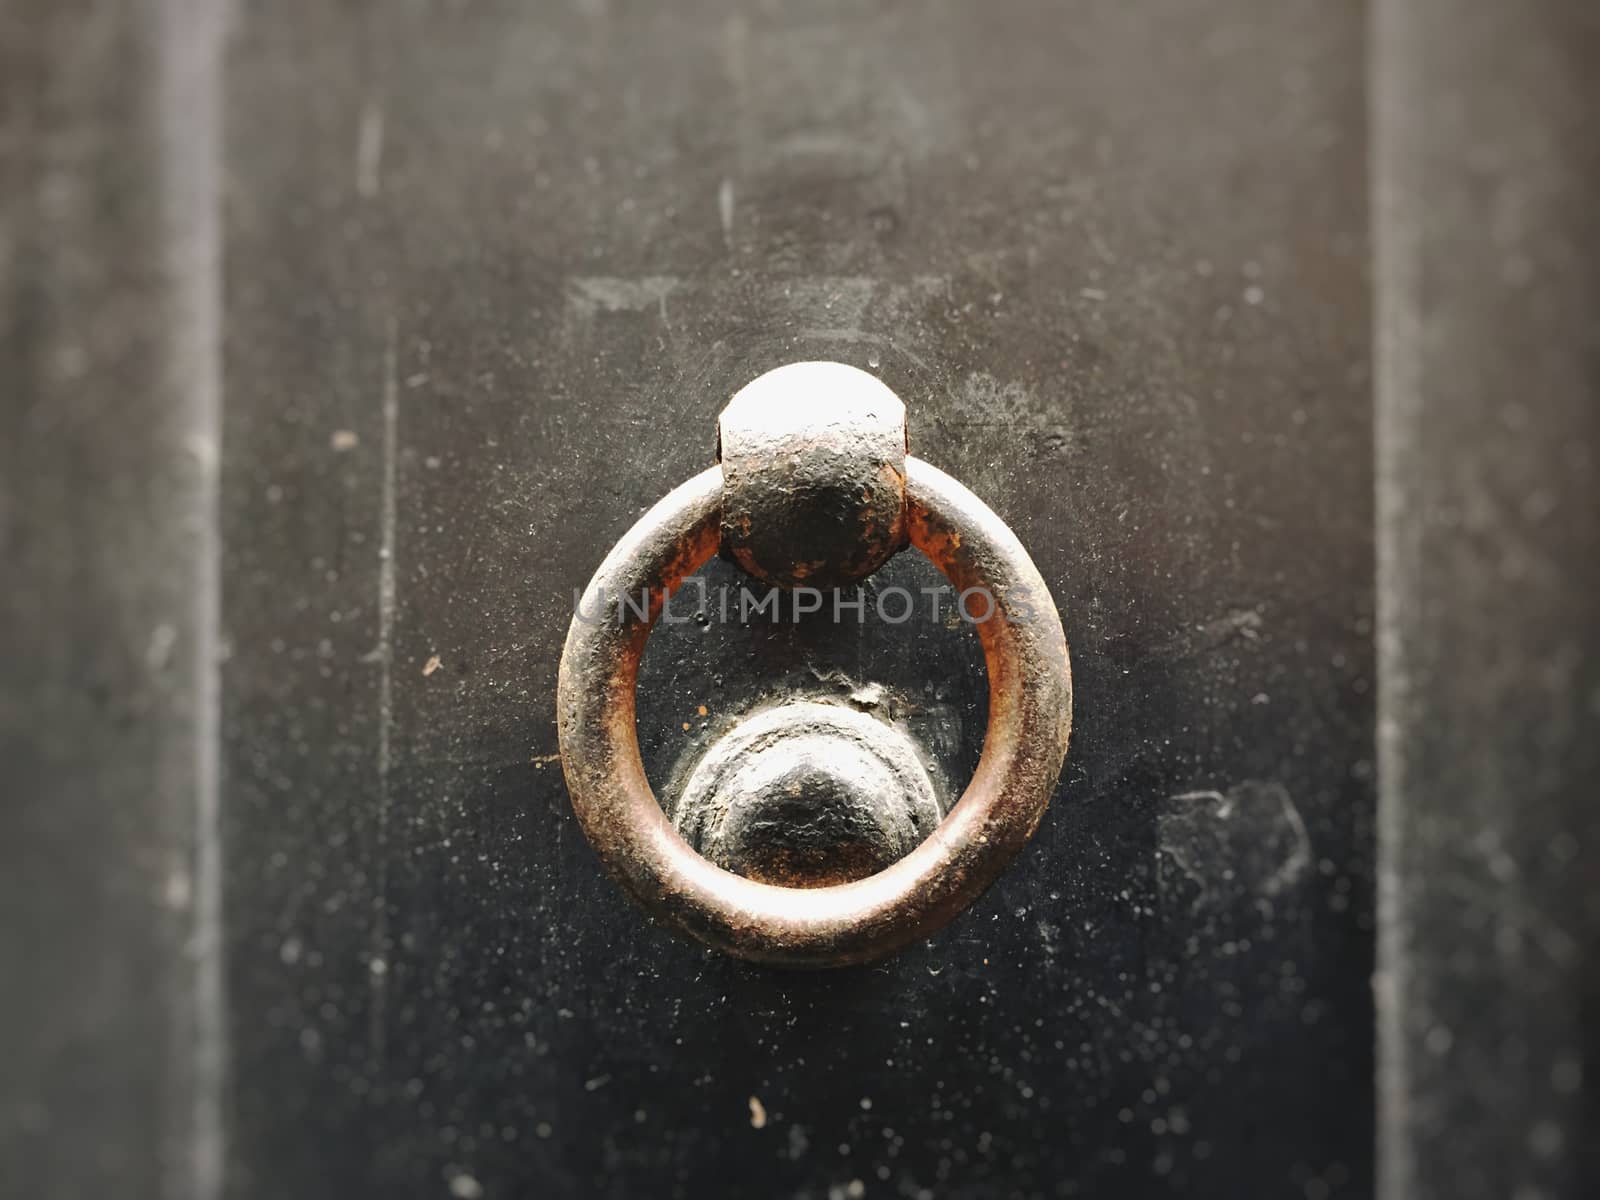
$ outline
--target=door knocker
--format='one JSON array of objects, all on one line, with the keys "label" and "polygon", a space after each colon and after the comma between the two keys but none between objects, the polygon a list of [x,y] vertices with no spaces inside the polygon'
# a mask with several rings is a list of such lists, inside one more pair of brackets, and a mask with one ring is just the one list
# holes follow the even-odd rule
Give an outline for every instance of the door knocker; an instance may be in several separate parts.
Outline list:
[{"label": "door knocker", "polygon": [[[952,477],[907,454],[905,405],[876,376],[836,362],[802,362],[772,370],[740,390],[719,418],[718,462],[660,499],[615,545],[590,581],[567,638],[558,675],[560,755],[575,813],[604,865],[643,906],[713,947],[750,960],[793,966],[831,966],[875,959],[937,930],[980,895],[1031,838],[1048,804],[1065,758],[1071,717],[1070,667],[1061,621],[1041,576],[1015,535],[986,505]],[[862,579],[908,544],[922,551],[973,606],[989,679],[989,721],[978,766],[963,794],[941,821],[919,816],[919,796],[907,794],[905,828],[864,834],[914,838],[909,852],[863,878],[811,887],[785,886],[725,870],[694,850],[658,803],[645,776],[635,729],[635,686],[644,645],[669,595],[719,549],[752,575],[774,585],[832,587]],[[848,786],[916,790],[915,774],[842,715],[794,710],[761,730],[737,730],[705,788],[738,789],[781,774],[792,788],[832,786],[825,777],[849,756]],[[808,755],[756,770],[753,758],[792,734],[808,737]]]}]

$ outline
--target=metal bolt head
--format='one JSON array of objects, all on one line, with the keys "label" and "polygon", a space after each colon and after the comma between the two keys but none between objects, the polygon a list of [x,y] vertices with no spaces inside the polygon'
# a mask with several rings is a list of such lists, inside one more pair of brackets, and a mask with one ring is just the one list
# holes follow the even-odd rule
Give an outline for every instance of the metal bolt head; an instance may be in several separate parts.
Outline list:
[{"label": "metal bolt head", "polygon": [[763,882],[792,887],[818,887],[855,880],[878,872],[913,850],[938,824],[944,813],[932,781],[905,731],[857,710],[801,698],[749,715],[713,743],[690,772],[671,816],[681,833],[702,855],[726,869]]},{"label": "metal bolt head", "polygon": [[784,365],[757,378],[737,393],[719,417],[719,457],[723,471],[722,552],[755,577],[778,586],[836,587],[863,579],[907,544],[905,465],[907,449],[906,410],[899,398],[874,375],[842,363],[815,361]]}]

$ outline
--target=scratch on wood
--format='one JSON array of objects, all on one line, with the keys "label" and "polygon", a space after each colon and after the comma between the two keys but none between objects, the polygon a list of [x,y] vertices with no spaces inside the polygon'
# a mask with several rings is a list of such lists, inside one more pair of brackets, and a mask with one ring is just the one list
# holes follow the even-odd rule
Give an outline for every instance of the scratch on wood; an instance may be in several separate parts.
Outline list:
[{"label": "scratch on wood", "polygon": [[[164,0],[154,8],[149,26],[157,63],[157,113],[162,194],[162,237],[175,307],[170,364],[187,427],[185,441],[193,460],[195,531],[192,662],[194,698],[192,862],[168,882],[168,898],[190,905],[191,1005],[185,1012],[190,1077],[187,1104],[173,1108],[181,1125],[174,1143],[188,1148],[171,1162],[177,1176],[167,1190],[199,1200],[218,1200],[224,1193],[227,1156],[226,1093],[229,1068],[221,783],[222,540],[220,462],[223,412],[220,127],[224,25],[223,6]],[[163,659],[169,651],[153,646]]]},{"label": "scratch on wood", "polygon": [[381,187],[381,161],[383,149],[385,125],[384,110],[375,100],[369,99],[364,105],[361,113],[358,131],[356,159],[356,183],[358,195],[369,199],[378,195]]},{"label": "scratch on wood", "polygon": [[667,296],[679,287],[681,281],[675,276],[647,276],[635,278],[608,276],[575,277],[569,282],[568,295],[569,307],[579,316],[592,317],[597,313],[641,312],[656,307],[665,321]]},{"label": "scratch on wood", "polygon": [[733,180],[724,177],[719,187],[718,200],[719,217],[725,244],[731,247],[735,206],[735,190]]},{"label": "scratch on wood", "polygon": [[379,719],[377,752],[378,796],[375,842],[375,905],[369,963],[370,1008],[369,1017],[369,1050],[375,1060],[382,1057],[385,1041],[388,930],[387,913],[387,837],[389,820],[393,714],[393,643],[397,600],[396,561],[398,424],[397,349],[397,321],[391,314],[387,324],[383,364],[382,405],[383,431],[380,518],[380,557],[378,577],[378,613]]},{"label": "scratch on wood", "polygon": [[1277,898],[1293,891],[1312,865],[1312,845],[1308,827],[1288,791],[1276,781],[1246,780],[1223,792],[1207,789],[1174,795],[1159,815],[1159,849],[1195,886],[1191,914],[1209,908],[1226,912],[1241,897]]},{"label": "scratch on wood", "polygon": [[1157,656],[1184,659],[1196,657],[1214,651],[1235,640],[1258,641],[1262,635],[1263,619],[1260,610],[1252,608],[1240,608],[1228,612],[1212,620],[1178,632],[1158,649]]}]

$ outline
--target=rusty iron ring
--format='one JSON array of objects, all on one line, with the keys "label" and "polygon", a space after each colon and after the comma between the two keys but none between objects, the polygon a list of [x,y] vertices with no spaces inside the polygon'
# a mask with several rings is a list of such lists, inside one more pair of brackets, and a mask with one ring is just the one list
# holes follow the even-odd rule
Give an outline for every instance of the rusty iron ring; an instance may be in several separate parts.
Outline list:
[{"label": "rusty iron ring", "polygon": [[[640,756],[635,723],[635,688],[642,652],[666,596],[717,552],[724,480],[717,466],[696,475],[658,502],[615,545],[592,579],[566,641],[557,681],[560,751],[573,806],[586,835],[609,871],[647,909],[713,947],[742,958],[776,965],[822,967],[870,961],[934,932],[977,898],[1031,838],[1050,800],[1065,756],[1071,717],[1070,667],[1061,622],[1042,578],[1012,530],[962,484],[923,461],[905,459],[910,538],[960,593],[976,587],[994,598],[990,618],[972,612],[987,661],[990,718],[979,764],[966,791],[931,835],[907,856],[864,880],[818,888],[788,888],[754,881],[716,867],[688,845],[668,820],[649,785]],[[642,619],[634,607],[645,592],[650,598]]]}]

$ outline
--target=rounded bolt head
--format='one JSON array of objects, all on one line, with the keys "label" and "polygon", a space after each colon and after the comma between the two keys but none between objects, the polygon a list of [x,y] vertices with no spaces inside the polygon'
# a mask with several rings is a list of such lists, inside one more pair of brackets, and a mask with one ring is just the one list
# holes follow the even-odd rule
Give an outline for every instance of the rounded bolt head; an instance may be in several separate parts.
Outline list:
[{"label": "rounded bolt head", "polygon": [[903,402],[876,376],[842,363],[815,361],[784,365],[755,379],[736,394],[719,417],[719,457],[723,473],[722,552],[756,578],[781,586],[837,587],[866,577],[908,543],[905,482],[906,412]]},{"label": "rounded bolt head", "polygon": [[681,833],[704,856],[728,870],[759,881],[794,887],[816,887],[852,881],[878,872],[913,850],[938,825],[943,813],[932,782],[908,737],[895,727],[859,711],[817,701],[796,700],[747,716],[713,743],[690,772],[672,815]]}]

